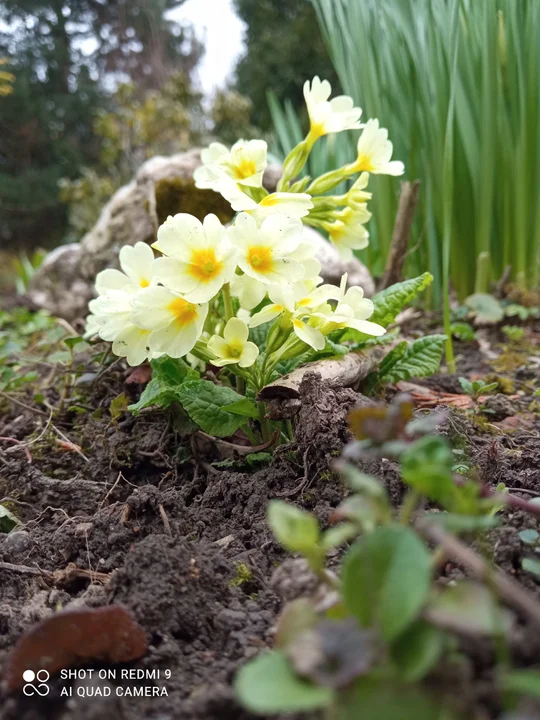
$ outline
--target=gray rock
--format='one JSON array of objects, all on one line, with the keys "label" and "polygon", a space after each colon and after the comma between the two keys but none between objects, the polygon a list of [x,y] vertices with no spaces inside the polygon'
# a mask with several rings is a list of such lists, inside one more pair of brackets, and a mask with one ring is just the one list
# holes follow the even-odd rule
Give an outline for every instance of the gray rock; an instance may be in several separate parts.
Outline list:
[{"label": "gray rock", "polygon": [[29,550],[33,544],[32,538],[29,532],[24,530],[15,530],[6,535],[3,545],[3,550],[13,555],[18,555]]}]

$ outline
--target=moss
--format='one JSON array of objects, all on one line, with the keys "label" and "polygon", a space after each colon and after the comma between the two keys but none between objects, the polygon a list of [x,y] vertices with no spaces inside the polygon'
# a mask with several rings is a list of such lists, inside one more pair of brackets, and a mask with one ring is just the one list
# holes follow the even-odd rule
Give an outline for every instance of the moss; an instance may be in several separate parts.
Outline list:
[{"label": "moss", "polygon": [[220,195],[211,190],[205,190],[197,189],[192,180],[187,181],[179,178],[170,178],[157,181],[155,185],[156,211],[160,225],[170,216],[180,212],[192,214],[202,221],[207,214],[214,213],[224,224],[232,221],[233,213],[228,202]]},{"label": "moss", "polygon": [[496,392],[501,393],[507,395],[513,395],[516,391],[516,387],[514,381],[510,378],[506,376],[499,375],[495,373],[489,373],[485,379],[486,383],[492,383],[496,382],[498,385]]},{"label": "moss", "polygon": [[245,563],[236,563],[236,573],[235,577],[230,580],[229,586],[234,587],[240,587],[248,583],[252,582],[253,578],[253,573]]}]

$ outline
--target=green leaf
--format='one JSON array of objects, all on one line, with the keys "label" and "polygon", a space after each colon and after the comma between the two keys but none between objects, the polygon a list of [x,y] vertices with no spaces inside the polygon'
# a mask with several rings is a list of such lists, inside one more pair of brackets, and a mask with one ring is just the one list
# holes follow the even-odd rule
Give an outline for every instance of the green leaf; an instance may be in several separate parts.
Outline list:
[{"label": "green leaf", "polygon": [[[405,353],[394,362],[390,360],[388,369],[379,375],[379,380],[390,383],[395,383],[402,380],[428,376],[437,372],[439,368],[446,336],[442,335],[431,335],[415,340],[408,348]],[[401,346],[397,346],[389,355],[393,354]]]},{"label": "green leaf", "polygon": [[441,526],[448,531],[456,534],[474,532],[482,532],[496,527],[499,523],[499,519],[491,515],[468,515],[444,512],[434,512],[425,514],[426,519]]},{"label": "green leaf", "polygon": [[450,329],[451,334],[459,340],[463,342],[471,341],[475,339],[475,332],[473,328],[469,323],[463,322],[457,322],[451,324]]},{"label": "green leaf", "polygon": [[519,537],[521,541],[525,544],[530,545],[534,545],[538,543],[540,539],[540,534],[536,530],[532,529],[527,529],[519,532]]},{"label": "green leaf", "polygon": [[503,309],[498,300],[491,295],[484,293],[476,293],[466,298],[465,303],[479,322],[487,324],[494,324],[503,319],[504,315]]},{"label": "green leaf", "polygon": [[284,548],[292,552],[306,553],[312,551],[319,541],[320,531],[317,519],[310,513],[286,502],[275,500],[271,500],[268,507],[268,522],[276,538]]},{"label": "green leaf", "polygon": [[186,381],[194,380],[199,377],[199,373],[191,368],[183,359],[173,359],[165,356],[151,361],[152,373],[152,378],[141,395],[138,402],[129,406],[129,410],[136,414],[144,408],[152,406],[168,407],[175,402],[180,402],[178,395],[179,386]]},{"label": "green leaf", "polygon": [[445,588],[430,601],[425,611],[425,616],[433,623],[445,628],[470,634],[489,635],[499,635],[507,631],[511,625],[511,615],[499,605],[495,596],[487,587],[477,582],[469,580],[463,580]]},{"label": "green leaf", "polygon": [[339,472],[349,487],[355,492],[367,495],[387,501],[387,491],[383,484],[375,477],[362,472],[355,466],[350,463],[339,463]]},{"label": "green leaf", "polygon": [[451,716],[421,688],[412,686],[401,685],[393,679],[381,679],[373,677],[366,677],[357,681],[350,695],[346,706],[339,715],[339,720],[444,720],[449,720]]},{"label": "green leaf", "polygon": [[251,453],[245,456],[245,460],[249,467],[254,468],[260,467],[266,465],[270,463],[272,459],[272,454],[265,452],[254,452],[256,453]]},{"label": "green leaf", "polygon": [[447,639],[444,632],[422,620],[418,620],[409,627],[397,640],[391,647],[392,658],[399,668],[401,677],[408,682],[418,682],[435,666],[445,649]]},{"label": "green leaf", "polygon": [[176,389],[176,396],[192,420],[198,424],[204,432],[216,437],[228,437],[247,422],[243,415],[234,414],[224,409],[229,405],[235,404],[243,400],[241,396],[231,389],[223,386],[219,386],[208,380],[192,380],[183,383]]},{"label": "green leaf", "polygon": [[271,714],[289,712],[300,712],[318,709],[328,706],[334,700],[334,693],[332,689],[323,687],[318,687],[302,680],[295,675],[286,657],[280,652],[270,652],[259,656],[241,668],[235,679],[234,686],[236,694],[241,704],[250,711],[261,714]]},{"label": "green leaf", "polygon": [[423,496],[441,504],[446,509],[450,509],[452,501],[459,492],[459,488],[454,484],[452,472],[453,458],[451,450],[446,440],[440,436],[433,435],[420,438],[408,446],[401,458],[402,466],[402,478],[405,483]]},{"label": "green leaf", "polygon": [[532,574],[539,578],[540,578],[540,561],[532,558],[525,558],[522,562],[522,566],[523,570]]},{"label": "green leaf", "polygon": [[540,671],[536,670],[517,670],[504,675],[500,678],[500,683],[504,691],[516,693],[520,695],[525,695],[537,698],[540,698]]},{"label": "green leaf", "polygon": [[472,396],[474,392],[473,385],[468,379],[463,377],[459,377],[458,379],[462,389],[465,393]]},{"label": "green leaf", "polygon": [[252,401],[247,398],[243,398],[221,408],[230,413],[254,419],[258,419],[259,415],[257,405]]},{"label": "green leaf", "polygon": [[421,292],[432,283],[433,277],[429,272],[425,272],[420,276],[395,284],[376,294],[373,299],[374,306],[374,314],[368,319],[385,327],[392,323],[400,312]]},{"label": "green leaf", "polygon": [[8,533],[15,527],[21,523],[19,521],[14,514],[10,512],[7,508],[0,504],[0,533]]},{"label": "green leaf", "polygon": [[342,576],[344,601],[349,609],[358,619],[361,625],[370,627],[377,626],[387,640],[395,639],[417,616],[428,597],[431,575],[430,554],[418,536],[406,526],[389,525],[377,529],[357,542],[345,557]]},{"label": "green leaf", "polygon": [[326,550],[339,547],[345,543],[350,541],[358,535],[358,530],[355,524],[351,523],[343,523],[325,531],[322,537],[322,547]]},{"label": "green leaf", "polygon": [[128,399],[124,392],[119,395],[111,401],[109,409],[111,416],[114,420],[118,419],[122,414],[128,410]]}]

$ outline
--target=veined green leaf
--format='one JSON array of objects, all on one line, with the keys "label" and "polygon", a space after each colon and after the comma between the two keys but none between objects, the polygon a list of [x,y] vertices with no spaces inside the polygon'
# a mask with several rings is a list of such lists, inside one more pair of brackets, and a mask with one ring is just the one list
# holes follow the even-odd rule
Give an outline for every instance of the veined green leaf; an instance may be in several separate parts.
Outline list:
[{"label": "veined green leaf", "polygon": [[407,349],[404,354],[399,344],[384,360],[385,372],[379,374],[379,381],[394,383],[412,378],[429,376],[437,372],[439,368],[446,336],[442,335],[432,335],[415,340]]},{"label": "veined green leaf", "polygon": [[192,420],[200,426],[203,431],[216,437],[228,437],[247,422],[244,415],[235,414],[226,410],[225,407],[244,401],[243,397],[231,389],[223,386],[219,386],[208,380],[190,380],[179,386],[176,393],[177,398]]},{"label": "veined green leaf", "polygon": [[151,362],[152,370],[152,378],[143,392],[138,402],[129,406],[129,410],[136,414],[144,408],[152,406],[167,408],[174,402],[180,402],[177,389],[186,381],[194,380],[199,377],[199,373],[191,368],[186,362],[180,359],[174,359],[164,356]]}]

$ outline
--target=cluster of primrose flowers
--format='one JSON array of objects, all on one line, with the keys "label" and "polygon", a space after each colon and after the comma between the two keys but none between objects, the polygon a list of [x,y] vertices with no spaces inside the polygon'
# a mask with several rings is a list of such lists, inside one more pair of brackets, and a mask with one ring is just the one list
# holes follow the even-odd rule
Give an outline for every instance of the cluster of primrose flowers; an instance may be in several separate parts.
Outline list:
[{"label": "cluster of primrose flowers", "polygon": [[[225,228],[213,213],[202,221],[184,212],[168,218],[160,227],[153,248],[161,254],[156,259],[151,248],[144,243],[123,247],[120,253],[121,270],[105,269],[96,279],[97,298],[91,301],[86,335],[112,342],[112,351],[133,366],[163,355],[230,369],[238,377],[237,388],[247,381],[256,391],[267,383],[279,362],[296,356],[309,349],[323,350],[328,335],[337,329],[352,328],[376,337],[386,330],[369,320],[374,306],[359,287],[346,288],[346,275],[339,287],[323,284],[314,248],[303,235],[303,223],[322,229],[345,257],[368,244],[368,233],[363,225],[371,218],[366,205],[372,194],[366,191],[370,173],[401,175],[404,164],[391,160],[392,144],[376,119],[360,125],[361,112],[346,95],[330,100],[331,84],[316,77],[303,87],[311,125],[308,135],[286,158],[276,193],[269,194],[261,185],[267,162],[267,145],[263,140],[238,141],[230,150],[216,142],[202,152],[203,165],[194,174],[196,186],[222,193],[237,214],[231,226]],[[315,142],[326,134],[361,128],[356,161],[319,177],[297,179]],[[262,358],[257,345],[249,340],[249,329],[271,321]],[[328,195],[332,189],[355,174],[360,175],[345,195]]]}]

